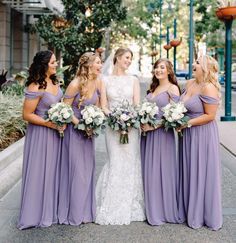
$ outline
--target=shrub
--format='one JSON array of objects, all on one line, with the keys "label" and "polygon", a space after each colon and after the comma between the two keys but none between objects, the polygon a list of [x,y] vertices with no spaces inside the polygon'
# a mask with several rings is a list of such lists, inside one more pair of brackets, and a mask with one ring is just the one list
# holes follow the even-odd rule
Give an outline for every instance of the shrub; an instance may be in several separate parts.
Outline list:
[{"label": "shrub", "polygon": [[4,95],[13,96],[17,95],[18,96],[23,96],[24,92],[24,87],[25,89],[24,85],[22,85],[18,82],[14,83],[13,83],[9,85],[5,85],[2,87],[2,91]]},{"label": "shrub", "polygon": [[2,94],[0,91],[0,151],[7,147],[12,143],[16,141],[20,138],[24,136],[26,129],[26,123],[23,121],[22,116],[23,97],[14,95],[14,96],[6,94]]}]

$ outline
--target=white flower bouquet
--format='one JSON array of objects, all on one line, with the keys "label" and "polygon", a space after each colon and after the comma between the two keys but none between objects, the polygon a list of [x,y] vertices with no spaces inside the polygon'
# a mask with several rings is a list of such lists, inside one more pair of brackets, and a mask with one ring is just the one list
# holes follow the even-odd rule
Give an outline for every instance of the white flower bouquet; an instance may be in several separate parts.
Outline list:
[{"label": "white flower bouquet", "polygon": [[106,118],[102,110],[98,107],[94,105],[87,105],[81,112],[82,117],[77,125],[75,125],[75,128],[85,131],[88,137],[97,136],[105,129],[106,119]]},{"label": "white flower bouquet", "polygon": [[[159,111],[159,109],[156,103],[150,102],[148,102],[145,98],[142,103],[139,105],[138,105],[136,109],[137,109],[139,122],[142,124],[148,124],[154,127],[158,125],[159,123],[159,121],[157,119],[157,115]],[[144,136],[147,134],[144,132],[142,132],[142,135]]]},{"label": "white flower bouquet", "polygon": [[108,120],[108,125],[110,126],[112,130],[121,132],[120,133],[120,143],[123,144],[128,144],[129,142],[128,133],[131,127],[132,128],[138,128],[140,127],[140,123],[139,123],[137,111],[135,110],[133,106],[131,106],[127,100],[124,100],[119,106],[115,107],[109,115]]},{"label": "white flower bouquet", "polygon": [[[178,102],[176,103],[172,101],[164,107],[162,109],[163,113],[164,111],[163,117],[163,121],[162,123],[166,131],[170,128],[174,128],[175,129],[188,124],[189,117],[184,114],[188,111],[187,110],[184,105],[183,102]],[[181,135],[182,135],[181,131],[180,134]]]},{"label": "white flower bouquet", "polygon": [[[70,105],[66,104],[62,102],[59,102],[50,106],[52,107],[47,111],[46,120],[54,123],[58,126],[62,126],[65,124],[71,123],[73,114],[73,111]],[[64,137],[64,133],[63,131],[59,131],[60,137]]]}]

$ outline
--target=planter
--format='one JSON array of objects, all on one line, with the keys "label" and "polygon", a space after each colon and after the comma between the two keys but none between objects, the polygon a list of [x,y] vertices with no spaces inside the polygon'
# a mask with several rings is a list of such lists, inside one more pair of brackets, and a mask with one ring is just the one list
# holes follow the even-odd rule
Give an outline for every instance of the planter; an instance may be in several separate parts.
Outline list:
[{"label": "planter", "polygon": [[182,38],[178,39],[174,39],[170,41],[170,45],[173,47],[176,47],[180,45],[182,41]]},{"label": "planter", "polygon": [[164,44],[164,49],[168,51],[168,50],[172,48],[172,45],[168,44],[166,44],[165,46]]},{"label": "planter", "polygon": [[158,53],[157,51],[153,51],[153,52],[149,55],[153,57],[159,54]]},{"label": "planter", "polygon": [[236,18],[236,6],[230,6],[228,7],[218,8],[216,11],[216,15],[218,18],[219,19],[223,21],[226,20],[232,20]]}]

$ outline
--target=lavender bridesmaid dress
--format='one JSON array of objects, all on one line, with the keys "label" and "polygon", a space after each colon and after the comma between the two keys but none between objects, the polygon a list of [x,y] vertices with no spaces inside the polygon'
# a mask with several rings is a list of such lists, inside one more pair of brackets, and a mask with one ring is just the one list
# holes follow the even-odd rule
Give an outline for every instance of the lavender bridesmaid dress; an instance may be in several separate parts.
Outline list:
[{"label": "lavender bridesmaid dress", "polygon": [[[178,201],[179,197],[179,166],[177,161],[174,131],[170,129],[166,132],[162,127],[153,131],[147,132],[146,136],[141,138],[141,154],[145,201],[146,213],[148,223],[152,225],[160,225],[166,222],[173,223],[180,223],[184,221],[184,218],[180,218],[179,213]],[[161,119],[163,113],[160,109],[168,104],[170,98],[176,102],[180,97],[172,94],[165,91],[152,98],[152,94],[151,93],[146,96],[147,100],[151,102],[155,102],[159,108],[158,119]]]},{"label": "lavender bridesmaid dress", "polygon": [[[221,168],[219,148],[219,140],[217,124],[215,120],[204,125],[194,126],[193,127],[184,129],[184,134],[183,138],[180,142],[180,162],[182,165],[181,179],[183,184],[182,191],[183,189],[183,211],[187,216],[187,222],[190,227],[195,229],[205,225],[214,230],[219,230],[222,226],[222,216],[221,193]],[[187,114],[190,118],[195,118],[204,114],[204,110],[203,103],[210,104],[218,104],[219,101],[212,97],[201,95],[195,95],[185,101],[185,105],[188,111]],[[182,100],[185,94],[185,93],[181,97]]]},{"label": "lavender bridesmaid dress", "polygon": [[[85,132],[74,129],[74,124],[69,124],[65,132],[62,147],[61,170],[60,178],[59,201],[59,208],[58,212],[59,222],[61,224],[79,225],[82,223],[93,222],[95,217],[95,177],[94,179],[95,171],[95,157],[94,138],[87,138]],[[74,96],[69,96],[65,95],[65,98],[74,98],[72,106],[75,115],[79,120],[81,117],[81,111],[85,105],[95,104],[98,98],[98,91],[95,91],[91,99],[86,99],[78,110],[78,105],[80,96],[79,92]]]},{"label": "lavender bridesmaid dress", "polygon": [[[58,222],[57,214],[59,178],[59,169],[61,145],[61,140],[58,131],[44,126],[35,125],[29,123],[26,134],[24,148],[23,164],[22,185],[21,203],[19,220],[18,225],[19,230],[31,227],[46,227]],[[60,87],[56,96],[48,92],[32,92],[25,90],[25,99],[34,99],[41,96],[41,98],[34,113],[40,116],[44,117],[51,104],[59,102],[63,95]]]}]

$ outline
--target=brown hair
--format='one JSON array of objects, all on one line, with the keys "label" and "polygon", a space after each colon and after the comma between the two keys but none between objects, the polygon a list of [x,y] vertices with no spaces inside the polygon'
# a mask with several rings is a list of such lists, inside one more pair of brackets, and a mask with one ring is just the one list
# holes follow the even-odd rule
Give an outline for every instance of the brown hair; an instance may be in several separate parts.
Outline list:
[{"label": "brown hair", "polygon": [[96,78],[96,77],[90,73],[90,68],[91,64],[95,61],[96,57],[100,57],[99,55],[92,52],[86,52],[80,57],[79,62],[79,64],[76,76],[79,80],[79,88],[80,98],[78,106],[79,108],[80,106],[86,97],[88,93],[88,91],[86,87],[89,80],[97,79]]},{"label": "brown hair", "polygon": [[[167,59],[165,58],[160,58],[155,62],[153,66],[153,70],[162,62],[164,62],[166,66],[168,73],[168,78],[169,82],[177,86],[180,92],[180,89],[175,75],[172,63]],[[156,77],[154,73],[153,75],[152,82],[148,91],[147,92],[147,93],[151,93],[155,91],[155,89],[159,86],[160,82],[159,81]]]},{"label": "brown hair", "polygon": [[124,48],[120,47],[122,48],[118,48],[115,53],[114,56],[113,60],[113,64],[115,65],[117,61],[117,57],[119,57],[126,53],[127,52],[129,52],[133,58],[133,52],[128,48]]}]

